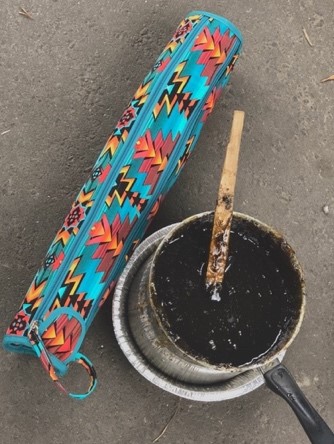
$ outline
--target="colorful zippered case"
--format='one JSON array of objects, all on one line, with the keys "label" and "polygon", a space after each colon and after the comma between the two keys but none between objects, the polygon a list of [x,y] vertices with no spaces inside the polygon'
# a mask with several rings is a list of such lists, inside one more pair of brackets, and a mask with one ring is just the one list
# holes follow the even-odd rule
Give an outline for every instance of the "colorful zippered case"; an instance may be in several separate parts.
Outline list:
[{"label": "colorful zippered case", "polygon": [[206,12],[196,11],[190,13],[180,24],[175,33],[138,89],[117,124],[96,162],[89,178],[80,191],[52,244],[4,338],[3,345],[7,350],[36,355],[59,388],[67,393],[59,378],[66,374],[70,363],[76,361],[85,367],[91,378],[89,389],[85,394],[68,394],[73,397],[84,398],[96,387],[96,374],[91,362],[78,352],[87,331],[97,312],[113,289],[130,256],[142,238],[150,222],[157,212],[164,197],[176,180],[193,149],[205,121],[212,110],[216,100],[227,83],[241,48],[242,38],[237,28],[225,18]]}]

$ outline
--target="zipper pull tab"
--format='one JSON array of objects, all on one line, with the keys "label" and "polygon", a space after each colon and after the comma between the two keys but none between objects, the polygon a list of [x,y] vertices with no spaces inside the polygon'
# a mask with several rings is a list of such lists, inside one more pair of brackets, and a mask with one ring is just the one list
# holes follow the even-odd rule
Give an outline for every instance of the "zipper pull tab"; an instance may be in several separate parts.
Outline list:
[{"label": "zipper pull tab", "polygon": [[30,342],[38,342],[38,338],[39,336],[38,332],[39,322],[35,320],[32,322],[28,331],[28,336],[30,340]]}]

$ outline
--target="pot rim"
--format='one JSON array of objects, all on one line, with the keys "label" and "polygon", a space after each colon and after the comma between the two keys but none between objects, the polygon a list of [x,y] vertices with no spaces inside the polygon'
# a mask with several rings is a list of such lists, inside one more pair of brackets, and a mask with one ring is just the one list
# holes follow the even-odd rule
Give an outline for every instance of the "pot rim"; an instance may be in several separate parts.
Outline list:
[{"label": "pot rim", "polygon": [[251,216],[240,212],[233,212],[233,216],[250,222],[254,224],[262,230],[270,234],[282,244],[289,255],[291,265],[297,273],[300,285],[300,295],[301,303],[300,305],[298,319],[295,325],[284,337],[277,347],[274,352],[268,354],[255,363],[238,366],[231,366],[223,363],[219,364],[209,364],[206,360],[193,356],[186,350],[180,347],[173,339],[164,325],[157,309],[158,304],[156,303],[157,293],[153,280],[156,260],[161,251],[177,231],[181,230],[184,226],[213,213],[213,211],[206,211],[191,216],[185,219],[175,226],[163,239],[156,250],[154,254],[149,273],[149,300],[155,317],[160,327],[170,342],[180,351],[196,362],[206,367],[213,368],[219,370],[223,373],[233,373],[240,372],[241,369],[245,371],[261,367],[269,364],[276,360],[281,353],[286,351],[296,337],[300,330],[305,312],[306,297],[304,273],[293,249],[282,234],[274,228]]}]

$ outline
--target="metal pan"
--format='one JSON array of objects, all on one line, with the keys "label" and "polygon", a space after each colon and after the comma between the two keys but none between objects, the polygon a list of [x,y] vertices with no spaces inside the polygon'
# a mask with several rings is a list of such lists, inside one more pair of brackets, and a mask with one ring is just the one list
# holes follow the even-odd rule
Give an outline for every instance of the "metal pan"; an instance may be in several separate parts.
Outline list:
[{"label": "metal pan", "polygon": [[245,218],[271,234],[281,243],[288,252],[292,265],[300,277],[300,307],[299,316],[294,325],[275,352],[265,356],[262,361],[248,367],[238,368],[210,366],[206,362],[202,362],[180,349],[168,335],[162,324],[155,307],[154,288],[151,284],[155,266],[151,266],[153,252],[157,256],[164,243],[170,240],[184,224],[190,223],[195,219],[206,217],[211,213],[201,213],[171,227],[167,227],[149,238],[141,245],[128,265],[121,278],[116,289],[113,305],[113,318],[116,337],[127,358],[143,376],[162,388],[177,395],[192,399],[215,401],[227,399],[242,395],[256,388],[266,381],[268,387],[287,401],[292,408],[309,437],[312,443],[334,443],[334,435],[324,421],[307,400],[288,371],[280,362],[286,351],[298,333],[303,319],[305,302],[305,291],[302,271],[293,251],[281,235],[268,226],[246,215],[235,213],[234,217]]}]

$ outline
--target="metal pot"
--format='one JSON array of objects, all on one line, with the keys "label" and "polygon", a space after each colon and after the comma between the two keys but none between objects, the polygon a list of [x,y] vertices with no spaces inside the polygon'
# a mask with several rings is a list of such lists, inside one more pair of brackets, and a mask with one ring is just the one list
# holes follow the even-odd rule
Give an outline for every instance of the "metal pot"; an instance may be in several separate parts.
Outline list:
[{"label": "metal pot", "polygon": [[334,444],[334,434],[305,397],[289,372],[281,363],[287,349],[298,333],[303,319],[305,303],[305,288],[302,270],[292,249],[280,234],[268,226],[244,214],[234,212],[234,217],[245,219],[273,236],[289,256],[291,265],[299,277],[300,286],[299,299],[299,316],[294,325],[274,353],[267,353],[260,362],[241,368],[230,368],[213,366],[199,360],[181,350],[169,336],[158,315],[154,300],[155,287],[151,285],[154,272],[154,254],[158,255],[165,242],[169,241],[182,226],[199,218],[208,217],[209,213],[202,213],[173,226],[167,227],[149,237],[138,247],[118,281],[113,300],[113,321],[116,338],[125,355],[136,370],[152,383],[169,392],[184,398],[201,401],[219,401],[234,398],[250,392],[264,383],[274,392],[286,400],[296,415],[313,444]]},{"label": "metal pot", "polygon": [[[156,232],[143,241],[136,249],[118,281],[113,298],[112,313],[115,335],[121,349],[129,361],[139,373],[149,381],[162,389],[180,397],[196,401],[209,402],[216,402],[235,398],[247,394],[264,384],[263,376],[257,369],[249,370],[230,379],[215,382],[204,372],[208,369],[202,367],[198,369],[199,376],[194,372],[194,366],[190,366],[189,371],[182,374],[185,376],[190,373],[194,379],[190,380],[178,379],[171,369],[170,360],[174,369],[179,363],[179,359],[163,346],[161,342],[155,340],[155,330],[151,327],[153,319],[150,315],[150,304],[146,285],[139,286],[143,278],[143,271],[152,260],[155,252],[159,245],[172,229],[176,228],[178,223],[164,228]],[[204,382],[198,382],[198,376],[203,378]],[[282,361],[284,352],[277,357]]]},{"label": "metal pot", "polygon": [[[223,363],[219,365],[212,365],[192,354],[188,350],[182,349],[169,332],[163,320],[155,286],[156,264],[158,257],[165,248],[176,239],[192,224],[197,221],[208,221],[213,220],[213,212],[207,212],[192,216],[182,222],[168,233],[155,252],[152,262],[147,264],[143,271],[143,275],[139,287],[139,291],[144,288],[148,293],[149,306],[147,310],[147,316],[144,321],[143,316],[131,315],[129,319],[132,330],[139,334],[142,329],[148,330],[148,322],[152,333],[146,340],[150,340],[150,345],[142,343],[142,346],[150,348],[150,360],[158,365],[163,356],[167,366],[165,370],[170,375],[186,381],[209,383],[228,379],[249,370],[268,365],[275,361],[281,352],[285,352],[298,333],[303,319],[305,308],[305,289],[303,273],[294,252],[282,235],[267,225],[247,215],[235,212],[233,216],[234,220],[246,221],[264,233],[268,233],[289,261],[290,266],[298,282],[298,293],[295,297],[295,303],[298,315],[292,322],[288,332],[283,336],[275,348],[263,356],[260,360],[253,364],[245,365],[241,367],[232,367]],[[174,358],[169,360],[170,355]]]}]

